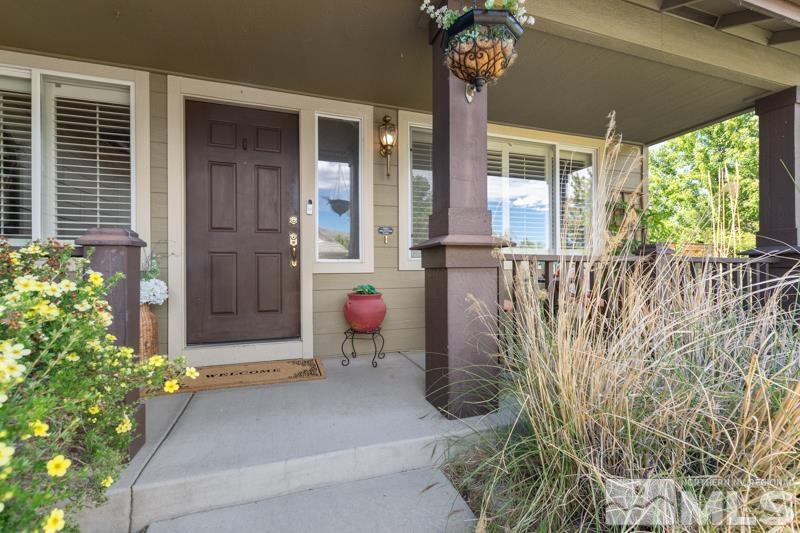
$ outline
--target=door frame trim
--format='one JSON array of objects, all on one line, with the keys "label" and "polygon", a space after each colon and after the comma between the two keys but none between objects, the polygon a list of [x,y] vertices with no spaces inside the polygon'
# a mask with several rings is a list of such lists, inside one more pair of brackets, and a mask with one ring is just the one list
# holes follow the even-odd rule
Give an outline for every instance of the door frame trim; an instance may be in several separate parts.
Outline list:
[{"label": "door frame trim", "polygon": [[[185,356],[190,364],[197,366],[295,358],[310,358],[314,356],[313,337],[313,280],[315,245],[315,215],[306,215],[304,207],[307,198],[315,198],[316,162],[315,118],[318,111],[361,117],[364,130],[364,154],[371,154],[373,107],[367,105],[336,101],[231,84],[169,75],[167,80],[168,154],[168,279],[171,293],[168,302],[168,351],[171,358]],[[296,340],[232,343],[197,346],[186,345],[186,327],[185,186],[185,131],[184,102],[187,98],[219,103],[295,113],[299,115],[300,227],[301,233],[300,256],[301,280],[301,337]],[[371,161],[365,161],[366,168],[371,168]]]}]

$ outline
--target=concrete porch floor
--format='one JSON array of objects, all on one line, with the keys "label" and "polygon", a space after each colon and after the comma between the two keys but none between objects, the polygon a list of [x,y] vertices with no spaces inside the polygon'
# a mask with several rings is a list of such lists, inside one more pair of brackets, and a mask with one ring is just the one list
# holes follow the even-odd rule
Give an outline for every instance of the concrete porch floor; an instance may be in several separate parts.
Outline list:
[{"label": "concrete porch floor", "polygon": [[[323,359],[328,375],[326,380],[253,387],[158,397],[148,402],[148,442],[109,491],[109,501],[101,507],[84,511],[79,520],[84,531],[136,532],[159,521],[325,487],[438,466],[452,441],[495,423],[494,416],[457,421],[444,418],[424,398],[423,353],[391,353],[373,369],[369,357],[360,357],[344,368],[336,357]],[[443,516],[451,512],[451,507],[443,506]]]}]

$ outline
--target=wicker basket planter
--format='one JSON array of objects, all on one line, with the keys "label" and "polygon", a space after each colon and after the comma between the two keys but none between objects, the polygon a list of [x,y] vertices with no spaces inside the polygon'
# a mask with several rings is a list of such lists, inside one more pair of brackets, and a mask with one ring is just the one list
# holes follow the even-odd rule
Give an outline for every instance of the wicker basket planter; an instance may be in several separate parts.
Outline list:
[{"label": "wicker basket planter", "polygon": [[519,22],[506,10],[473,9],[465,13],[448,29],[444,43],[446,64],[452,73],[477,91],[487,84],[495,81],[503,75],[516,59],[516,42],[524,30]]},{"label": "wicker basket planter", "polygon": [[139,354],[142,359],[146,359],[158,352],[158,328],[156,318],[149,304],[140,304],[140,327]]}]

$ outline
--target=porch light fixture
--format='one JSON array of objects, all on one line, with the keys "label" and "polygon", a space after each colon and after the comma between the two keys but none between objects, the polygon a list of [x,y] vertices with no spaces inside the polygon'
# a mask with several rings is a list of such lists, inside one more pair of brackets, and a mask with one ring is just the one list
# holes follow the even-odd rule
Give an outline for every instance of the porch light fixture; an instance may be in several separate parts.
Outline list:
[{"label": "porch light fixture", "polygon": [[382,118],[382,124],[379,129],[380,155],[386,158],[386,173],[387,177],[390,176],[390,156],[397,142],[397,126],[391,122],[391,118],[387,115]]}]

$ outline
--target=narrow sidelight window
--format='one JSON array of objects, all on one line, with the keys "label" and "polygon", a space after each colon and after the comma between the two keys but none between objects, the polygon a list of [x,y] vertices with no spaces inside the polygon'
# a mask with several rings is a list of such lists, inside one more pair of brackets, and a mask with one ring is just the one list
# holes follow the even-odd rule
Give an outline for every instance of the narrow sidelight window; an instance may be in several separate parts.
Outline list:
[{"label": "narrow sidelight window", "polygon": [[361,260],[360,218],[361,161],[360,145],[361,141],[360,121],[356,120],[319,116],[317,122],[317,259],[323,261]]},{"label": "narrow sidelight window", "polygon": [[[411,241],[409,245],[413,247],[427,240],[429,236],[429,217],[432,211],[432,136],[430,130],[413,127],[411,131],[411,173],[409,186],[411,232]],[[410,257],[415,258],[421,258],[421,252],[417,250],[411,250]]]},{"label": "narrow sidelight window", "polygon": [[592,223],[593,180],[593,169],[592,154],[574,151],[562,150],[559,155],[559,181],[560,225],[560,246],[562,250],[583,251],[591,248],[590,238]]}]

